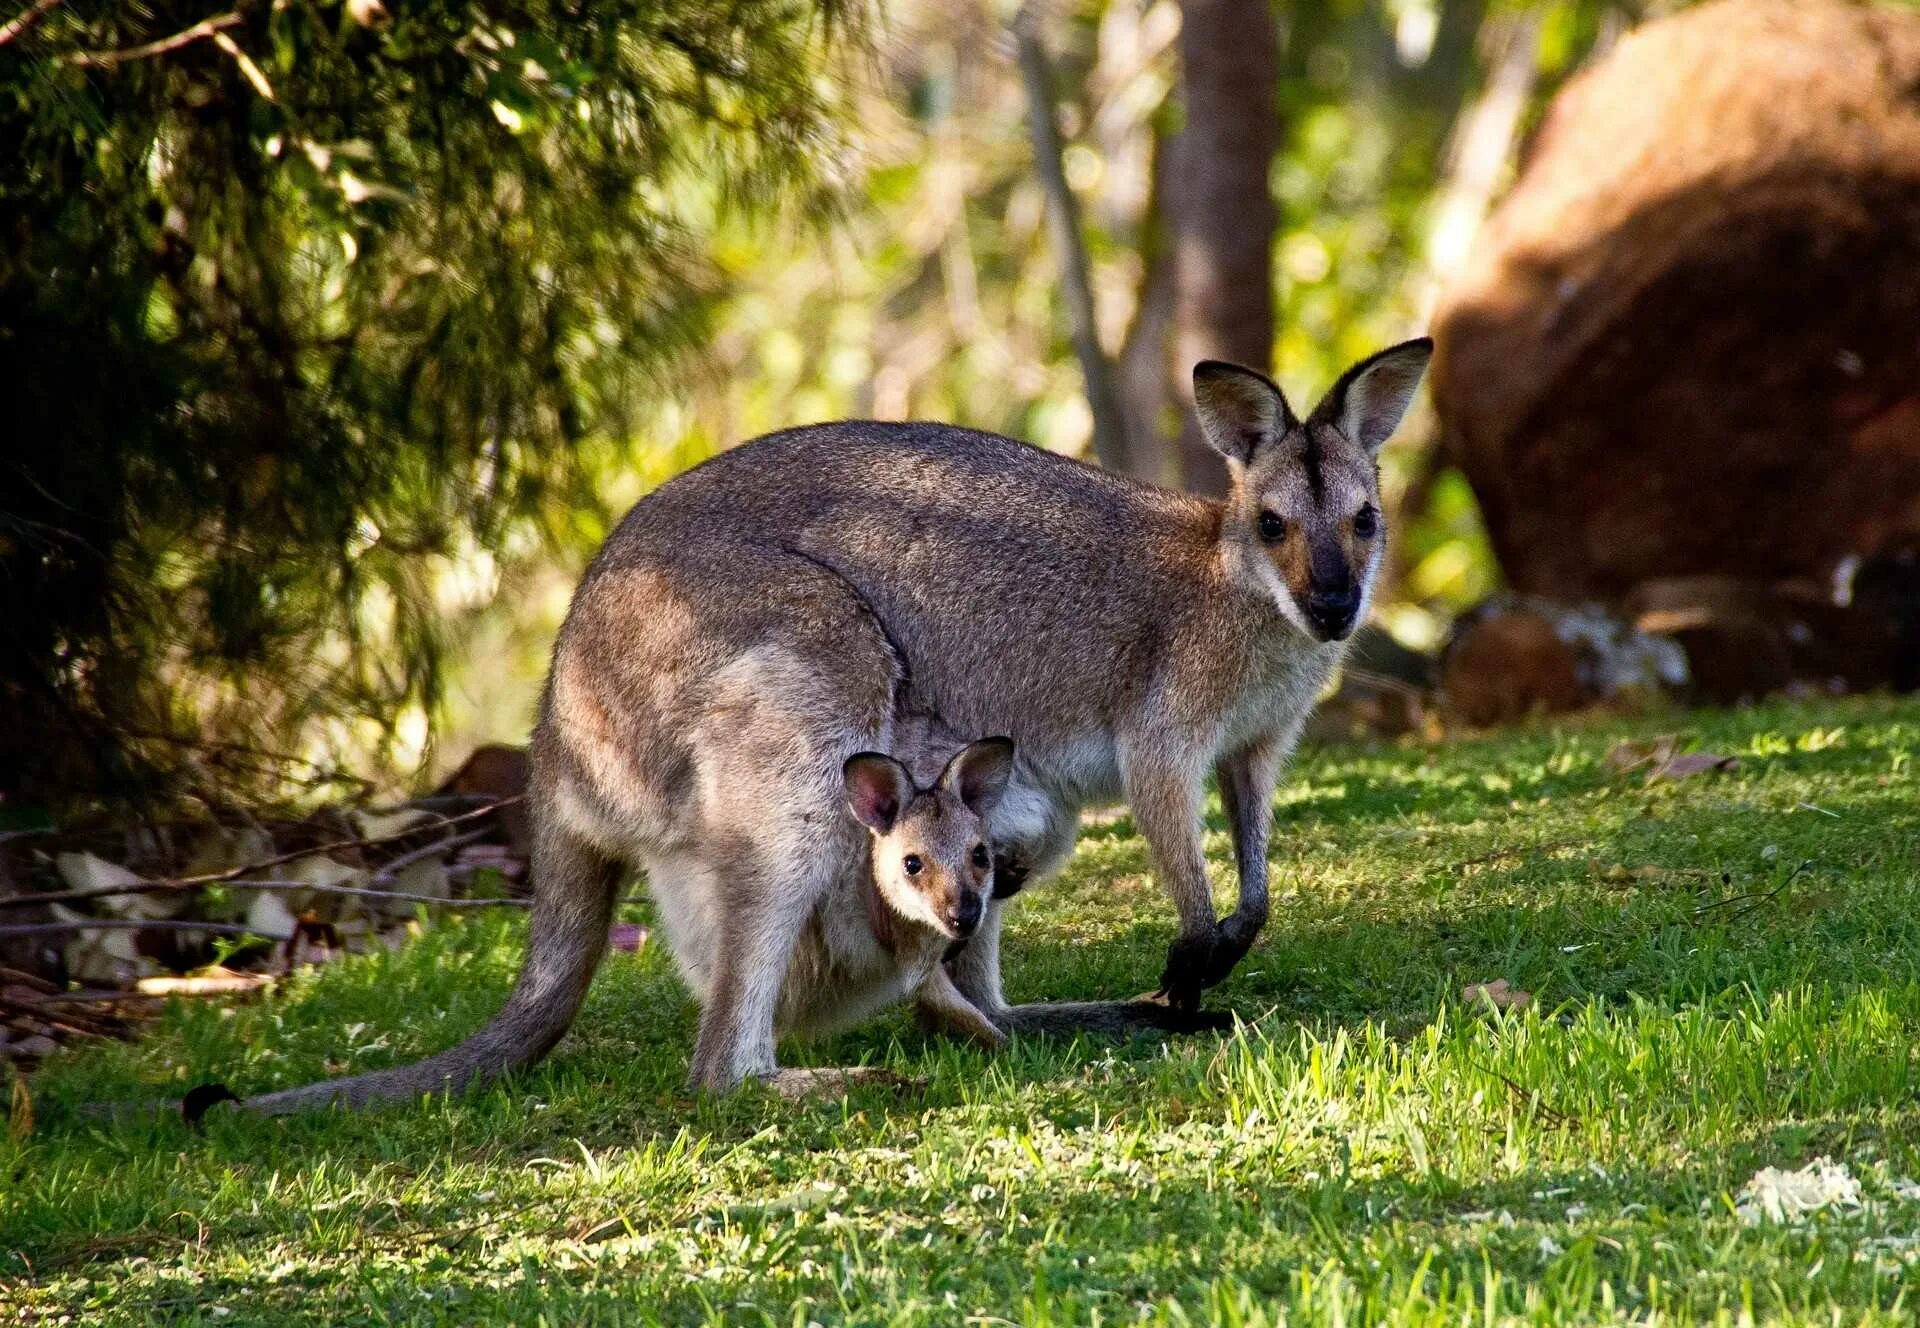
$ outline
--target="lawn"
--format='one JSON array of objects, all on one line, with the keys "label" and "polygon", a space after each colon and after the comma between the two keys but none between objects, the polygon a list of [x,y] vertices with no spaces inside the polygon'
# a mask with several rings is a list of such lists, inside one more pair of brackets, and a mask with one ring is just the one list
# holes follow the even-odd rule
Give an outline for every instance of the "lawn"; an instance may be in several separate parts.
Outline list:
[{"label": "lawn", "polygon": [[[761,1092],[703,1101],[681,1091],[695,1013],[657,947],[610,958],[578,1028],[549,1063],[486,1095],[352,1117],[99,1125],[76,1113],[79,1104],[157,1096],[215,1077],[244,1092],[393,1063],[450,1043],[496,1008],[517,964],[523,924],[496,916],[434,927],[403,950],[311,972],[255,1005],[181,1004],[142,1045],[62,1053],[32,1081],[38,1124],[28,1139],[0,1144],[0,1317],[40,1323],[1201,1323],[1904,1323],[1920,1305],[1920,1002],[1920,702],[1870,699],[1557,725],[1469,741],[1308,752],[1276,798],[1275,912],[1259,944],[1214,1000],[1244,1021],[1234,1034],[1175,1041],[1024,1043],[998,1056],[924,1036],[901,1014],[793,1056],[802,1063],[880,1062],[924,1084],[795,1106]],[[1015,907],[1008,984],[1016,999],[1129,995],[1153,984],[1173,922],[1130,821],[1090,827],[1067,873]],[[1785,1221],[1736,1211],[1754,1173],[1825,1159],[1846,1169],[1834,1203]],[[1615,741],[1666,733],[1739,760],[1737,769],[1651,783],[1604,762]],[[1504,1012],[1462,998],[1462,987],[1502,977],[1534,999]],[[1208,844],[1222,901],[1231,893],[1230,848],[1214,803]]]}]

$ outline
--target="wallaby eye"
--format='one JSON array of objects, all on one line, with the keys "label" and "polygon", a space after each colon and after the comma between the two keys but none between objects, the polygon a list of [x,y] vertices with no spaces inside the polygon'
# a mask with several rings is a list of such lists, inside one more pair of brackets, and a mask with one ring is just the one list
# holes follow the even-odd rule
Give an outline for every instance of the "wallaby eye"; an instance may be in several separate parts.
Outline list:
[{"label": "wallaby eye", "polygon": [[983,844],[976,844],[972,851],[972,862],[975,867],[984,870],[990,866],[991,860],[989,852]]},{"label": "wallaby eye", "polygon": [[923,861],[918,854],[906,854],[903,860],[903,867],[907,875],[916,876],[920,874],[923,868]]},{"label": "wallaby eye", "polygon": [[1356,536],[1363,539],[1370,538],[1376,534],[1378,525],[1376,510],[1370,504],[1362,507],[1353,517],[1353,531]]},{"label": "wallaby eye", "polygon": [[1278,515],[1269,511],[1261,511],[1258,521],[1259,538],[1268,543],[1277,543],[1284,538],[1286,531],[1286,522]]}]

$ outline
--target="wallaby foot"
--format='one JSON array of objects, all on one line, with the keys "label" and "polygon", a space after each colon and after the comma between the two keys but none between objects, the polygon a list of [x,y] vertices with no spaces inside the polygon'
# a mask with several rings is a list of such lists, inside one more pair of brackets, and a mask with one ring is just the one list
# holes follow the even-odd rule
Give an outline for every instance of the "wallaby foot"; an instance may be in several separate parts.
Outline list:
[{"label": "wallaby foot", "polygon": [[920,1081],[880,1067],[805,1067],[777,1069],[768,1074],[754,1077],[753,1081],[762,1084],[785,1100],[843,1096],[860,1086],[882,1086],[905,1090],[922,1086]]},{"label": "wallaby foot", "polygon": [[1223,982],[1249,950],[1258,932],[1257,926],[1249,928],[1239,927],[1233,917],[1204,933],[1179,936],[1170,944],[1159,990],[1172,1008],[1197,1013],[1202,991]]}]

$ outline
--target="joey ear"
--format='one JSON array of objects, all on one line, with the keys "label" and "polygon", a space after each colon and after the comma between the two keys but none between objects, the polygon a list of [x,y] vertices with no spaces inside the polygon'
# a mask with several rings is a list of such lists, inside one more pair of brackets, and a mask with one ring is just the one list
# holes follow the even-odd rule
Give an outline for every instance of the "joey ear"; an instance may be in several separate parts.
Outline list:
[{"label": "joey ear", "polygon": [[848,758],[843,767],[843,778],[849,807],[856,819],[877,834],[885,834],[892,829],[902,811],[913,798],[914,786],[908,770],[891,756],[873,752],[862,752]]},{"label": "joey ear", "polygon": [[1281,390],[1266,376],[1251,369],[1221,361],[1203,360],[1192,369],[1197,418],[1210,445],[1230,460],[1246,465],[1260,446],[1282,435],[1297,422]]},{"label": "joey ear", "polygon": [[1004,793],[1012,775],[1015,746],[1009,737],[990,737],[971,743],[950,759],[940,778],[940,787],[958,797],[967,808],[983,818],[990,815]]},{"label": "joey ear", "polygon": [[1369,453],[1376,452],[1399,426],[1430,360],[1434,343],[1423,336],[1382,350],[1348,369],[1312,412],[1312,421],[1334,425],[1343,436]]}]

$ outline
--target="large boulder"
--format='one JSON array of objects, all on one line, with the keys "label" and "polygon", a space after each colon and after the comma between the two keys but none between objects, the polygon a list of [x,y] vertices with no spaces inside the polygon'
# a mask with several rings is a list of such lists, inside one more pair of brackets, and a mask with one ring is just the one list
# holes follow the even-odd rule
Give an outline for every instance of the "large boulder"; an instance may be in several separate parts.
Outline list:
[{"label": "large boulder", "polygon": [[1756,585],[1836,586],[1844,601],[1848,570],[1920,545],[1920,12],[1827,0],[1723,0],[1638,29],[1556,98],[1519,177],[1437,314],[1433,391],[1446,451],[1472,481],[1508,582],[1522,592],[1623,605],[1644,582],[1729,575]]}]

